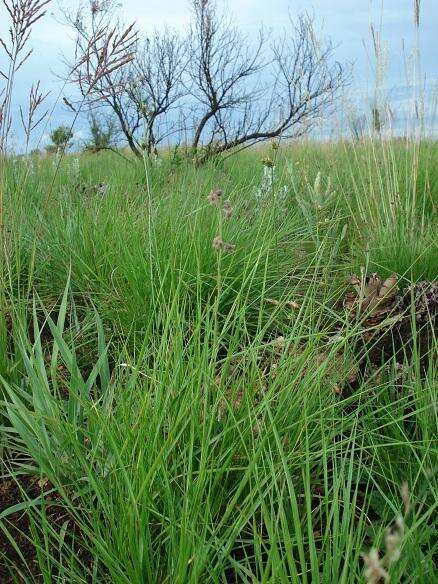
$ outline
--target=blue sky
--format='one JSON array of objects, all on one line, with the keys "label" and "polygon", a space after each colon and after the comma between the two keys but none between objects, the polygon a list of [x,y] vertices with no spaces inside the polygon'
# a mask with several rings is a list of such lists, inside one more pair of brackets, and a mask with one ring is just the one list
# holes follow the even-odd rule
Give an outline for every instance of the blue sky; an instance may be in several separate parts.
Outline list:
[{"label": "blue sky", "polygon": [[[331,37],[337,46],[336,55],[339,61],[352,61],[354,65],[354,80],[348,97],[357,107],[372,99],[375,85],[374,63],[370,32],[371,23],[380,32],[386,56],[385,91],[395,109],[402,111],[410,107],[408,97],[411,93],[407,86],[417,79],[413,56],[417,45],[417,33],[414,23],[414,0],[315,0],[311,1],[295,0],[228,0],[223,3],[241,28],[249,34],[255,33],[262,24],[274,33],[283,28],[289,13],[293,15],[305,10],[312,12],[324,34]],[[52,92],[51,100],[58,94],[61,84],[57,76],[63,73],[61,55],[71,55],[73,45],[69,31],[58,21],[58,6],[54,0],[45,19],[35,26],[33,36],[34,53],[26,67],[22,69],[16,88],[16,103],[25,102],[28,89],[32,81],[40,80],[43,87]],[[188,0],[121,0],[126,21],[136,20],[140,29],[145,32],[165,24],[184,30],[187,26],[190,10]],[[429,100],[438,83],[438,0],[422,0],[419,45],[421,57],[421,78],[428,87]],[[60,105],[52,118],[53,124],[69,120],[70,113]],[[0,6],[0,37],[5,35],[6,14],[4,8]],[[71,9],[78,5],[78,0],[64,0],[63,5]]]}]

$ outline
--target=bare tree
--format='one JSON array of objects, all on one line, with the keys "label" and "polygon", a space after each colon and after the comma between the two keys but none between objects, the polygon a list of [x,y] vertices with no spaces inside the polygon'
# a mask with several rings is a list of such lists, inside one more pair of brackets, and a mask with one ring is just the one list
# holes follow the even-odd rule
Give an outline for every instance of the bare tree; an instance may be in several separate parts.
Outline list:
[{"label": "bare tree", "polygon": [[194,111],[198,113],[193,124],[193,137],[191,145],[194,152],[202,145],[211,148],[215,141],[219,139],[222,144],[228,143],[231,132],[233,140],[240,129],[229,127],[234,123],[233,114],[241,114],[245,121],[250,112],[248,106],[258,99],[261,88],[254,84],[255,75],[263,69],[261,55],[264,44],[264,37],[262,33],[254,50],[250,49],[245,39],[231,22],[218,13],[215,1],[193,0],[193,18],[190,35],[190,63],[188,71],[190,82],[190,92],[194,102]]},{"label": "bare tree", "polygon": [[189,75],[191,83],[190,88],[195,111],[200,112],[193,124],[192,150],[198,153],[202,146],[201,159],[227,151],[245,148],[254,143],[279,137],[295,138],[309,131],[316,121],[332,107],[337,92],[347,83],[347,76],[342,66],[333,60],[334,48],[330,42],[323,45],[316,39],[312,19],[307,15],[301,15],[293,26],[292,35],[286,33],[282,40],[268,46],[261,30],[257,44],[252,50],[248,41],[230,21],[218,12],[215,0],[193,0],[193,21],[190,38],[191,52]]},{"label": "bare tree", "polygon": [[94,85],[91,93],[84,91],[83,70],[87,71],[84,79],[88,78],[89,58],[93,56],[89,54],[90,39],[95,36],[97,31],[105,27],[120,31],[123,27],[116,17],[116,4],[110,0],[97,6],[90,1],[88,14],[81,11],[74,17],[67,15],[67,20],[77,33],[77,51],[80,55],[82,63],[73,79],[80,89],[90,108],[106,107],[111,109],[119,123],[121,131],[133,153],[139,157],[157,152],[157,145],[176,131],[177,116],[174,112],[177,103],[183,95],[182,75],[186,67],[186,54],[184,42],[179,35],[167,28],[161,32],[155,31],[151,38],[141,44],[136,41],[129,49],[133,58],[123,66],[108,70]]},{"label": "bare tree", "polygon": [[132,103],[141,116],[143,133],[142,140],[142,147],[148,155],[157,153],[157,146],[164,140],[180,132],[178,106],[182,98],[187,94],[182,81],[187,64],[186,43],[177,33],[166,27],[162,32],[155,30],[151,38],[147,39],[138,51],[129,73],[129,82],[126,87],[126,101]]},{"label": "bare tree", "polygon": [[[300,16],[289,32],[276,42],[269,43],[262,29],[255,43],[246,38],[232,22],[218,10],[216,0],[192,0],[192,20],[187,40],[169,29],[157,32],[140,45],[132,27],[122,34],[123,26],[117,21],[115,0],[90,1],[87,15],[82,11],[68,20],[77,32],[77,60],[80,64],[73,77],[89,107],[106,107],[111,109],[130,148],[136,156],[156,154],[158,146],[166,139],[179,142],[184,138],[199,162],[217,154],[243,149],[255,143],[276,138],[295,138],[308,132],[316,122],[332,108],[337,94],[349,79],[342,66],[334,60],[334,46],[330,43],[320,43],[315,34],[312,19],[306,15]],[[99,72],[100,44],[106,39],[99,36],[103,30],[109,31],[110,40],[124,41],[123,51],[116,51],[115,67],[106,66],[104,74]]]}]

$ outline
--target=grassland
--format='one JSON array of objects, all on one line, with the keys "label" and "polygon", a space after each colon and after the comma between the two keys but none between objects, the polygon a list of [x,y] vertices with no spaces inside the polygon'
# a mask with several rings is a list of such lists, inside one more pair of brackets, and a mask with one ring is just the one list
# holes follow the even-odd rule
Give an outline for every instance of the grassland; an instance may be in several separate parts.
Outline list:
[{"label": "grassland", "polygon": [[[361,325],[348,320],[341,304],[352,273],[377,271],[384,277],[397,272],[401,289],[411,282],[437,279],[438,145],[433,142],[314,144],[250,150],[222,162],[196,167],[173,152],[159,162],[129,162],[112,153],[68,155],[57,165],[57,158],[17,158],[6,163],[0,332],[2,495],[0,526],[3,582],[183,583],[268,582],[338,583],[391,581],[436,582],[437,532],[437,368],[432,358],[425,372],[415,351],[403,360],[398,356],[356,378],[353,390],[347,383],[356,367],[355,348]],[[221,188],[219,203],[209,203],[208,194]]]}]

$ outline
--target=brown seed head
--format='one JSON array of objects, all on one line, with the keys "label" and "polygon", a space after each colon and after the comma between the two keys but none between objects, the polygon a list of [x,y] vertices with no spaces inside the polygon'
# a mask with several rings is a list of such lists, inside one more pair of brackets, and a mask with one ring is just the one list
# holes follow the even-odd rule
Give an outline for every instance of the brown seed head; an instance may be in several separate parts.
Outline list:
[{"label": "brown seed head", "polygon": [[212,243],[213,247],[216,251],[220,251],[221,250],[225,252],[226,253],[230,253],[234,251],[235,249],[235,245],[223,241],[223,239],[219,235],[214,238]]},{"label": "brown seed head", "polygon": [[211,192],[208,197],[208,201],[212,204],[217,204],[220,200],[222,196],[222,190],[218,189],[216,189]]},{"label": "brown seed head", "polygon": [[90,8],[92,16],[93,15],[97,14],[101,9],[100,2],[99,4],[98,0],[93,0],[91,3]]},{"label": "brown seed head", "polygon": [[212,244],[214,249],[217,251],[221,250],[224,244],[224,243],[221,237],[220,236],[216,236],[213,240]]},{"label": "brown seed head", "polygon": [[225,243],[227,242],[223,243],[223,251],[226,253],[230,253],[234,252],[236,246],[230,243]]},{"label": "brown seed head", "polygon": [[227,200],[224,202],[223,209],[224,215],[226,219],[227,219],[231,218],[233,213],[233,209],[229,200]]}]

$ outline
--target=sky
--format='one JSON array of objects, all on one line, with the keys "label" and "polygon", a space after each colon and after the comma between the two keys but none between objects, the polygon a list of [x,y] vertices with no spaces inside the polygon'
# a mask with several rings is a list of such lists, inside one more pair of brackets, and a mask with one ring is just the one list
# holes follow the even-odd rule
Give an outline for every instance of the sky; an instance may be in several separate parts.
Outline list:
[{"label": "sky", "polygon": [[[414,23],[414,0],[218,0],[219,4],[223,4],[227,12],[249,37],[254,36],[262,25],[273,35],[283,30],[289,16],[293,17],[304,10],[314,15],[315,21],[323,36],[331,37],[336,46],[336,57],[339,61],[353,63],[353,81],[349,91],[348,100],[354,108],[365,109],[373,99],[376,83],[376,75],[370,30],[371,25],[380,33],[385,59],[384,82],[382,91],[394,110],[404,116],[412,106],[410,98],[418,89],[418,80],[427,87],[427,102],[433,102],[438,84],[438,0],[421,0],[420,27],[418,32]],[[33,55],[22,69],[17,80],[15,98],[16,103],[25,103],[30,85],[37,80],[41,80],[41,86],[51,93],[47,103],[53,104],[62,87],[60,79],[65,70],[62,64],[62,56],[72,55],[73,45],[71,34],[60,21],[59,3],[52,0],[45,18],[35,25],[32,36]],[[120,0],[125,21],[136,21],[139,29],[146,34],[156,27],[160,28],[166,24],[182,31],[187,29],[190,10],[189,0]],[[63,105],[56,105],[50,124],[68,123],[72,114]],[[6,12],[2,4],[0,10],[0,37],[4,37],[7,31]],[[78,4],[78,0],[62,0],[63,5],[73,10]],[[13,127],[18,141],[20,136],[17,121]],[[420,56],[419,65],[415,55],[418,46]],[[67,87],[63,94],[69,96],[69,91]],[[47,138],[48,127],[42,139]]]}]

